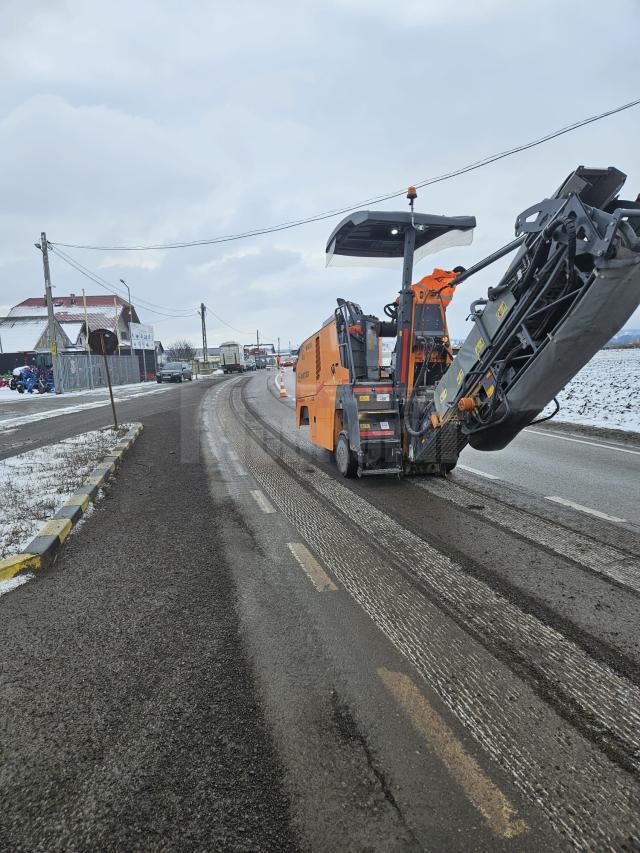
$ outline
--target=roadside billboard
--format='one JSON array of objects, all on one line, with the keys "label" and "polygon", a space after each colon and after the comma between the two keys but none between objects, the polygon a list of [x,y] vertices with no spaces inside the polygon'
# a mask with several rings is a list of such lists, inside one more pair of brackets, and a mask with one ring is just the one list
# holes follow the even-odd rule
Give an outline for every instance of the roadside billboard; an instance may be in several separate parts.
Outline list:
[{"label": "roadside billboard", "polygon": [[131,344],[133,349],[154,350],[154,330],[152,325],[141,324],[135,323],[131,323],[130,327],[131,331]]}]

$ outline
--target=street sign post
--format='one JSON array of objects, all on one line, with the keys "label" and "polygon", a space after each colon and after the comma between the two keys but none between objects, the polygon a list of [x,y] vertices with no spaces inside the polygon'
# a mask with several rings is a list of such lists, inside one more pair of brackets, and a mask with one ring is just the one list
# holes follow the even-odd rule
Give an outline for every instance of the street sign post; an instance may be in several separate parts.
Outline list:
[{"label": "street sign post", "polygon": [[88,341],[91,351],[97,354],[102,353],[103,357],[111,403],[114,423],[114,428],[118,430],[118,424],[107,357],[107,355],[113,354],[118,347],[118,337],[113,331],[106,329],[96,329],[90,333]]}]

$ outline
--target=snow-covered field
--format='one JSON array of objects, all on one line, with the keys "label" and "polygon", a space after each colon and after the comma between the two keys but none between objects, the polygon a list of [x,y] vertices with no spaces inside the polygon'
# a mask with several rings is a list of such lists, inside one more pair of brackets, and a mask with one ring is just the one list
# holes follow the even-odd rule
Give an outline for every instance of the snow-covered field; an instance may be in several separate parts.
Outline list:
[{"label": "snow-covered field", "polygon": [[630,349],[620,350],[610,349],[600,351],[576,376],[557,397],[562,409],[554,420],[606,428],[640,432],[640,349]]},{"label": "snow-covered field", "polygon": [[0,461],[0,560],[26,547],[43,523],[52,517],[74,491],[81,486],[91,472],[113,448],[130,425],[124,425],[117,431],[110,429],[92,431]]}]

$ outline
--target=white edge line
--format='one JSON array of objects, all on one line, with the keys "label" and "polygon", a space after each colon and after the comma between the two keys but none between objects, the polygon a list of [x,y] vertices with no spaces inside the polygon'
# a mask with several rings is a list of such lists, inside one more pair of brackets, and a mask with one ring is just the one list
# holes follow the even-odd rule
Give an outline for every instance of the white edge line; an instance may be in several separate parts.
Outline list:
[{"label": "white edge line", "polygon": [[458,468],[463,470],[477,475],[483,477],[493,480],[501,479],[495,475],[480,471],[474,468],[467,466],[463,464],[458,464]]},{"label": "white edge line", "polygon": [[560,435],[556,433],[539,431],[528,428],[527,427],[526,432],[545,437],[549,437],[571,442],[585,444],[591,446],[625,453],[635,455],[640,455],[640,451],[621,447],[613,444],[606,444]]},{"label": "white edge line", "polygon": [[563,498],[558,496],[545,496],[545,499],[571,508],[588,514],[607,521],[618,523],[625,523],[627,519],[624,519],[606,514],[598,510],[593,509]]}]

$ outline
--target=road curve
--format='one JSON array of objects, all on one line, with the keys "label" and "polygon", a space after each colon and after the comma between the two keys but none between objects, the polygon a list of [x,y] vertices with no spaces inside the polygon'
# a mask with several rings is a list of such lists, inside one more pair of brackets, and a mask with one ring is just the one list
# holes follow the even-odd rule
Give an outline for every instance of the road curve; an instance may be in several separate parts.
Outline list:
[{"label": "road curve", "polygon": [[[12,851],[167,850],[469,851],[640,850],[640,648],[639,644],[640,540],[633,524],[612,522],[545,499],[538,490],[460,470],[450,480],[374,478],[346,481],[337,477],[332,461],[293,426],[291,400],[278,400],[267,373],[208,381],[122,402],[123,416],[144,422],[145,431],[95,511],[70,538],[54,568],[0,598],[0,689],[3,694],[0,846]],[[0,435],[4,454],[107,423],[109,411],[97,406],[26,424]]]}]

